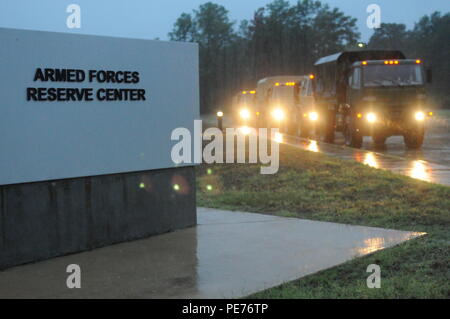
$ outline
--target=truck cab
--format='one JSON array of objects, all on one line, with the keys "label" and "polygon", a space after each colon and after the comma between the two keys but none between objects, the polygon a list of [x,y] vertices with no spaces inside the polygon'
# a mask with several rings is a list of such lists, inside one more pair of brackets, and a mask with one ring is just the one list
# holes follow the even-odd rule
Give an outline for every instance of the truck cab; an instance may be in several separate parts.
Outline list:
[{"label": "truck cab", "polygon": [[316,104],[314,95],[315,85],[315,75],[311,74],[312,75],[305,76],[300,86],[300,92],[299,96],[300,104],[300,112],[299,124],[300,136],[304,138],[309,138],[315,135],[316,128],[320,119],[316,108]]},{"label": "truck cab", "polygon": [[309,134],[310,127],[306,125],[309,120],[313,103],[313,94],[312,83],[309,88],[308,76],[279,76],[263,79],[258,82],[257,92],[259,105],[264,122],[263,126],[270,128],[279,128],[281,132],[288,133],[294,135],[302,134],[305,135]]},{"label": "truck cab", "polygon": [[235,124],[245,126],[256,126],[258,120],[257,118],[259,114],[257,111],[256,102],[256,90],[246,90],[240,92],[236,94],[233,100],[232,112],[233,114]]},{"label": "truck cab", "polygon": [[327,119],[323,129],[324,135],[330,143],[334,140],[334,131],[340,131],[344,134],[346,145],[361,148],[364,136],[371,136],[376,145],[384,145],[386,139],[391,136],[402,135],[408,148],[416,149],[421,147],[424,140],[427,109],[425,85],[426,81],[422,61],[417,59],[409,60],[399,51],[377,51],[348,52],[321,59],[316,64],[320,78],[318,82],[316,96],[322,112]]},{"label": "truck cab", "polygon": [[361,142],[362,136],[371,136],[375,144],[383,146],[387,137],[397,135],[404,135],[405,143],[409,148],[419,148],[423,143],[425,131],[424,123],[427,116],[425,82],[424,72],[421,60],[405,60],[377,60],[357,62],[352,65],[350,75],[348,79],[347,100],[350,113],[346,118],[345,126],[347,130],[345,133],[347,144],[359,146]]},{"label": "truck cab", "polygon": [[296,129],[294,127],[300,103],[299,96],[300,89],[298,82],[289,82],[283,83],[277,82],[268,91],[266,97],[266,104],[269,109],[267,113],[267,120],[269,124],[269,127],[279,127],[284,132],[292,132]]}]

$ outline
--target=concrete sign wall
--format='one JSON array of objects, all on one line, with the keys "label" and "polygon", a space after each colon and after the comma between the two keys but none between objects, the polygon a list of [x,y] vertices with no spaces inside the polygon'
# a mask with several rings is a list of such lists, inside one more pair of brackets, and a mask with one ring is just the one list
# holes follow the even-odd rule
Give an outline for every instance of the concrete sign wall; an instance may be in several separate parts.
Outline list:
[{"label": "concrete sign wall", "polygon": [[172,145],[171,134],[175,128],[182,127],[193,130],[194,120],[199,117],[198,48],[196,44],[177,43],[7,29],[0,29],[0,269],[159,234],[196,225],[195,167],[187,165],[183,167],[175,166],[171,158]]},{"label": "concrete sign wall", "polygon": [[174,167],[171,157],[171,131],[179,126],[193,129],[193,120],[199,117],[198,60],[197,44],[128,39],[7,29],[0,28],[0,185],[12,184],[160,169]]}]

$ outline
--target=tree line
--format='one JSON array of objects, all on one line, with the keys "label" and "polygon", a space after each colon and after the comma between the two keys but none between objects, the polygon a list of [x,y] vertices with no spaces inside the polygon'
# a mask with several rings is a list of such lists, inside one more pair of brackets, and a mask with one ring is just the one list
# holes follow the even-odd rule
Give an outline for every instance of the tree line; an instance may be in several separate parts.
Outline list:
[{"label": "tree line", "polygon": [[[174,24],[173,29],[169,34],[169,39],[175,41],[198,42],[200,52],[200,82],[201,112],[206,113],[230,106],[232,96],[243,89],[254,89],[257,81],[262,78],[273,75],[301,75],[313,72],[313,64],[320,57],[348,49],[357,49],[361,37],[356,25],[357,19],[347,15],[338,9],[314,0],[300,0],[292,6],[287,0],[275,0],[262,8],[255,10],[252,20],[243,20],[239,24],[230,20],[228,11],[224,6],[209,2],[201,5],[190,13],[182,13]],[[383,24],[374,33],[367,45],[369,48],[386,49],[400,49],[410,58],[423,58],[427,66],[432,67],[434,74],[432,93],[439,105],[450,107],[450,96],[448,89],[450,82],[450,42],[448,38],[450,31],[450,13],[443,14],[436,12],[429,16],[422,17],[412,30],[408,30],[404,24]]]}]

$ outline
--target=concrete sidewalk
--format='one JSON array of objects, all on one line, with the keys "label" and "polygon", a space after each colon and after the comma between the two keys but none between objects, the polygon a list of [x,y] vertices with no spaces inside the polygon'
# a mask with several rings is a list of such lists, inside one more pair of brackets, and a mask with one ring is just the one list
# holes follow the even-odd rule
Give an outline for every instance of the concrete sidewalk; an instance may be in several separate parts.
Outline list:
[{"label": "concrete sidewalk", "polygon": [[[231,298],[240,297],[335,266],[356,257],[365,255],[422,235],[417,233],[277,217],[264,215],[199,208],[198,213],[199,225],[196,227],[137,241],[117,245],[28,265],[17,267],[0,272],[0,298]],[[81,268],[81,289],[69,290],[66,286],[66,267],[70,264],[78,264]],[[361,281],[367,280],[362,273]]]}]

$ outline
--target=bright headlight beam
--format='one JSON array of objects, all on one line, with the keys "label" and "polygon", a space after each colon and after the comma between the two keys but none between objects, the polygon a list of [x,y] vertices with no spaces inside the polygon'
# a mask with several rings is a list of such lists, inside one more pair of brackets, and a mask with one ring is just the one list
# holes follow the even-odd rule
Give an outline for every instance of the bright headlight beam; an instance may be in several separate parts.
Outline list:
[{"label": "bright headlight beam", "polygon": [[250,113],[248,109],[242,109],[240,112],[240,114],[241,118],[245,119],[249,119],[250,117]]},{"label": "bright headlight beam", "polygon": [[310,112],[309,115],[310,120],[313,121],[317,121],[319,117],[317,112]]},{"label": "bright headlight beam", "polygon": [[422,112],[416,112],[415,115],[416,120],[419,121],[424,121],[425,119],[425,114]]},{"label": "bright headlight beam", "polygon": [[275,142],[279,143],[283,143],[283,134],[278,132],[276,132],[274,138]]},{"label": "bright headlight beam", "polygon": [[252,132],[251,128],[247,126],[244,126],[239,128],[239,132],[244,135],[248,135]]},{"label": "bright headlight beam", "polygon": [[280,121],[284,119],[285,115],[283,110],[279,108],[278,108],[274,110],[273,109],[272,116],[278,121]]},{"label": "bright headlight beam", "polygon": [[375,113],[368,113],[366,117],[369,123],[375,123],[377,121],[377,117]]}]

